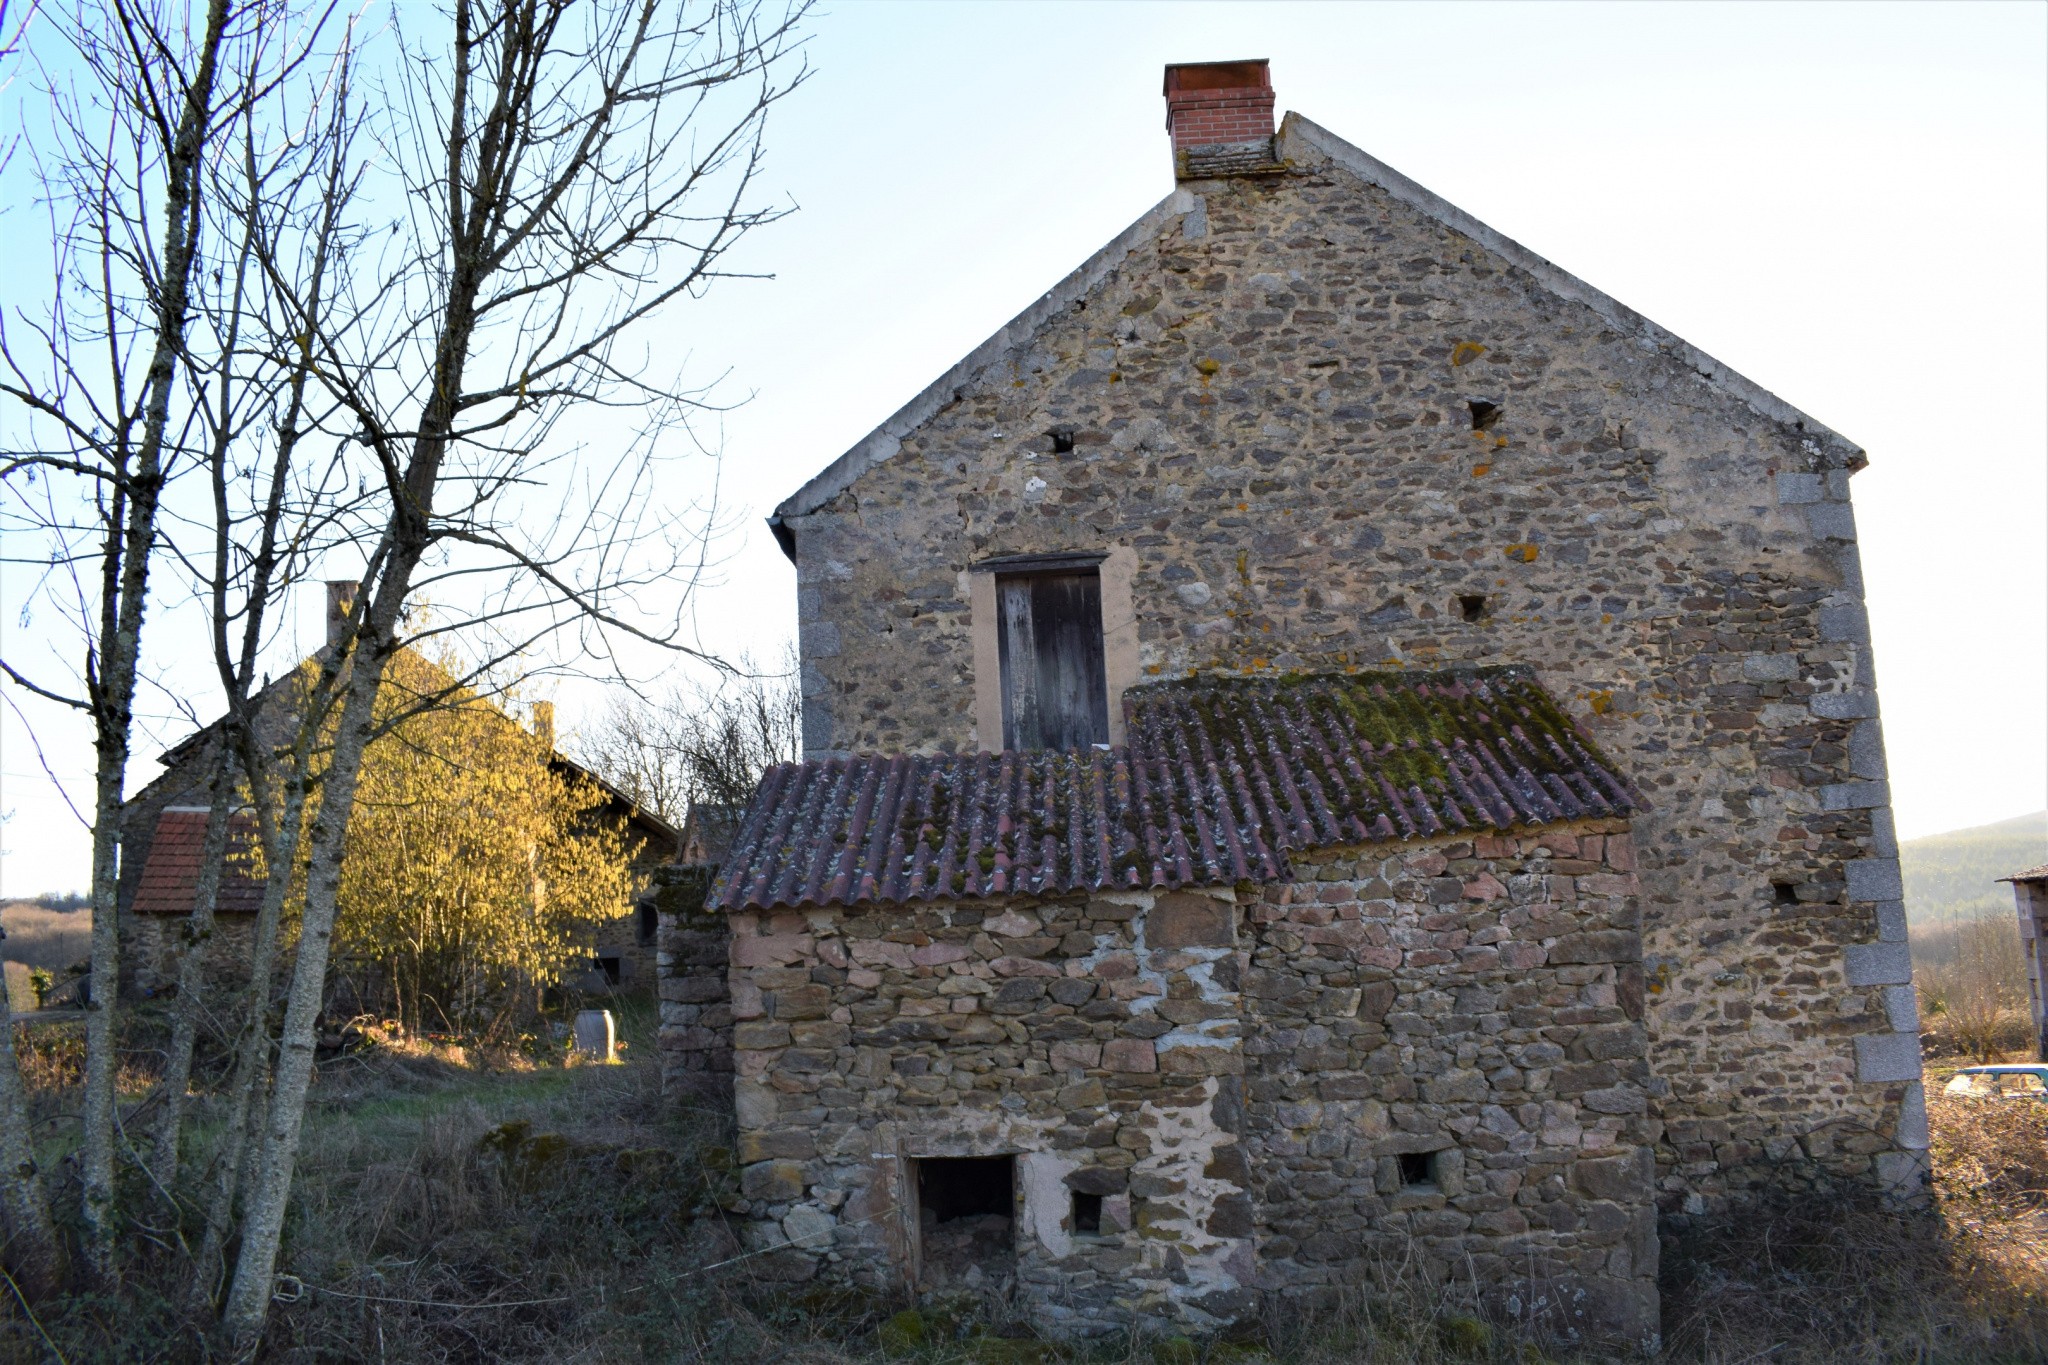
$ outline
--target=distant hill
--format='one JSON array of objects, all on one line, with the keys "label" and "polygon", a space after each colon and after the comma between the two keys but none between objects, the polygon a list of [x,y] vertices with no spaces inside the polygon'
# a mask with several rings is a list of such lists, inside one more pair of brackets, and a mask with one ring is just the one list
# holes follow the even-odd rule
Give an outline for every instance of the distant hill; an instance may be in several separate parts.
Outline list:
[{"label": "distant hill", "polygon": [[2013,905],[2011,888],[1997,880],[2023,869],[2048,862],[2048,810],[1989,825],[1901,841],[1900,854],[1909,921],[1917,932],[1935,929],[1987,910],[2010,915]]}]

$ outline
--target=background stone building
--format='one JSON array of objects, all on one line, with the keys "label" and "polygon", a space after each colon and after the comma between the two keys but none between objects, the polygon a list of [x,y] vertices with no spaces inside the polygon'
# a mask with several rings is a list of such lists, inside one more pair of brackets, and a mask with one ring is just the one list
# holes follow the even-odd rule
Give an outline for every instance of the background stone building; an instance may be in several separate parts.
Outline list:
[{"label": "background stone building", "polygon": [[[1655,1318],[1639,1209],[1679,1219],[1725,1208],[1756,1188],[1847,1181],[1910,1197],[1924,1184],[1926,1135],[1910,967],[1849,488],[1857,446],[1296,113],[1274,132],[1264,63],[1169,68],[1167,98],[1178,188],[1082,267],[777,509],[771,523],[797,567],[807,766],[771,774],[709,899],[733,917],[733,1014],[774,997],[761,1025],[735,1024],[736,1094],[751,1194],[791,1238],[849,1239],[841,1154],[779,1151],[824,1106],[810,1077],[896,1066],[895,1043],[779,1041],[780,992],[798,991],[823,1024],[860,1023],[834,972],[873,996],[927,963],[858,960],[854,940],[956,939],[975,915],[1017,918],[1020,939],[1116,933],[1096,902],[1037,887],[999,907],[969,887],[818,881],[808,896],[763,899],[758,886],[806,884],[798,869],[857,866],[834,821],[797,822],[779,791],[835,775],[850,812],[931,763],[996,751],[1075,750],[1113,768],[1141,763],[1140,700],[1174,679],[1374,676],[1396,694],[1462,687],[1472,668],[1510,665],[1632,795],[1587,825],[1493,810],[1468,831],[1390,827],[1292,842],[1280,863],[1231,887],[1234,951],[1281,980],[1302,972],[1317,930],[1297,905],[1366,906],[1416,935],[1457,933],[1392,886],[1457,877],[1455,904],[1483,917],[1534,904],[1574,921],[1585,882],[1620,900],[1591,912],[1613,957],[1581,960],[1553,934],[1493,972],[1542,996],[1564,1053],[1475,1068],[1486,1025],[1450,1029],[1458,1098],[1433,1127],[1461,1135],[1447,1187],[1475,1191],[1488,1149],[1577,1151],[1576,1163],[1508,1196],[1508,1209],[1396,1210],[1414,1163],[1375,1149],[1369,1176],[1301,1164],[1367,1160],[1350,1145],[1384,1120],[1365,1098],[1288,1093],[1286,1087],[1405,1072],[1419,1053],[1402,1034],[1321,1051],[1392,988],[1444,995],[1452,1016],[1500,1011],[1421,980],[1459,949],[1414,939],[1386,966],[1352,945],[1352,981],[1309,990],[1310,974],[1237,1008],[1244,1032],[1246,1261],[1218,1251],[1235,1287],[1295,1288],[1327,1242],[1439,1236],[1482,1258],[1521,1245],[1537,1189],[1571,1190],[1580,1235],[1600,1202],[1601,1252],[1549,1242],[1612,1329]],[[1036,1086],[1125,1084],[1104,1053],[1005,1059],[1006,1114],[1039,1114]],[[1141,856],[1134,888],[1111,859],[1109,889],[1142,900],[1183,883]],[[1260,1076],[1280,1035],[1314,1039],[1265,1101]],[[1206,769],[1187,816],[1228,801],[1239,771]],[[1450,744],[1421,706],[1389,741]],[[1601,1078],[1553,1116],[1557,1070]],[[1295,753],[1292,723],[1263,732],[1263,756]],[[870,1134],[887,1122],[864,1093],[847,1122]],[[1036,1152],[1013,1133],[998,1152],[1029,1171]],[[1489,881],[1515,889],[1502,906],[1466,891]],[[1296,794],[1271,792],[1260,809],[1275,820]],[[959,897],[949,920],[921,906]]]}]

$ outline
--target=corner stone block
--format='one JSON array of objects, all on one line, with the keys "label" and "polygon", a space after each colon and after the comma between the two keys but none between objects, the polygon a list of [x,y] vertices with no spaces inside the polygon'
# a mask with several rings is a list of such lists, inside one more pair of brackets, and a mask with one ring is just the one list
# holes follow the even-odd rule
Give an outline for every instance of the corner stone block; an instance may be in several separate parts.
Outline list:
[{"label": "corner stone block", "polygon": [[1930,1144],[1929,1124],[1926,1106],[1924,1084],[1915,1080],[1908,1085],[1906,1094],[1901,1104],[1895,1140],[1900,1147],[1914,1151],[1925,1150]]},{"label": "corner stone block", "polygon": [[1849,504],[1822,502],[1806,507],[1806,515],[1809,528],[1816,538],[1852,542],[1857,538],[1853,513]]},{"label": "corner stone block", "polygon": [[1828,642],[1863,643],[1869,640],[1867,614],[1861,605],[1822,607],[1818,614],[1821,639]]},{"label": "corner stone block", "polygon": [[1882,985],[1909,985],[1911,980],[1911,960],[1908,945],[1902,942],[1883,942],[1874,944],[1852,945],[1844,950],[1845,973],[1848,984],[1854,988]]},{"label": "corner stone block", "polygon": [[1884,1001],[1888,1020],[1895,1031],[1917,1033],[1919,1029],[1916,989],[1909,984],[1887,986],[1884,990]]},{"label": "corner stone block", "polygon": [[1856,719],[1874,717],[1879,713],[1875,694],[1867,692],[1834,692],[1816,694],[1810,697],[1808,703],[1809,709],[1816,717],[1826,719]]},{"label": "corner stone block", "polygon": [[1875,908],[1880,942],[1895,944],[1907,943],[1909,936],[1907,918],[1902,900],[1880,901]]},{"label": "corner stone block", "polygon": [[1881,808],[1889,804],[1888,783],[1881,781],[1865,781],[1826,785],[1819,790],[1819,797],[1823,811],[1834,811]]},{"label": "corner stone block", "polygon": [[1848,861],[1845,866],[1848,893],[1851,901],[1879,901],[1903,899],[1903,889],[1899,864],[1897,858],[1871,858]]},{"label": "corner stone block", "polygon": [[1794,472],[1784,472],[1776,475],[1776,487],[1778,500],[1781,505],[1814,504],[1823,501],[1823,485],[1822,476],[1814,473]]},{"label": "corner stone block", "polygon": [[1874,719],[1866,719],[1851,730],[1848,746],[1848,754],[1852,776],[1868,779],[1884,779],[1887,775],[1885,752],[1880,723]]},{"label": "corner stone block", "polygon": [[1867,1083],[1890,1083],[1920,1080],[1922,1072],[1918,1035],[1905,1032],[1860,1036],[1854,1039],[1857,1081]]}]

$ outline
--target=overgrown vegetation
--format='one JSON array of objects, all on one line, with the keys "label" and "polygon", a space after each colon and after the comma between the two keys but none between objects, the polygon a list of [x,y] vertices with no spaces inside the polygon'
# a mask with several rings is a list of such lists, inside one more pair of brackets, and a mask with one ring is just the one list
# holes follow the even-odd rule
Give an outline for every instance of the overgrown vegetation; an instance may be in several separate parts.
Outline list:
[{"label": "overgrown vegetation", "polygon": [[2024,1048],[2031,1033],[2025,965],[2012,889],[1997,879],[2048,860],[2048,811],[1990,825],[1902,842],[1900,852],[1915,972],[1929,1054],[1989,1061],[1999,1054]]},{"label": "overgrown vegetation", "polygon": [[[413,1361],[675,1361],[703,1365],[1019,1365],[1276,1361],[1283,1365],[1574,1365],[1613,1357],[1545,1339],[1525,1323],[1483,1320],[1397,1265],[1310,1311],[1289,1303],[1218,1341],[1118,1339],[1081,1350],[1032,1339],[1000,1296],[917,1305],[821,1287],[757,1283],[741,1232],[724,1210],[735,1192],[724,1116],[681,1108],[658,1095],[651,1007],[627,1008],[623,1065],[574,1065],[549,1034],[493,1048],[370,1037],[361,1049],[323,1061],[312,1093],[302,1177],[294,1193],[264,1359],[336,1365]],[[1905,1226],[1882,1208],[1834,1199],[1781,1203],[1666,1246],[1664,1361],[1703,1365],[1859,1361],[2023,1363],[2048,1356],[2048,1105],[1937,1100],[1933,1104],[1938,1203],[1933,1216]],[[15,1311],[0,1326],[0,1359],[48,1356],[41,1331],[68,1360],[207,1360],[204,1322],[179,1306],[180,1225],[142,1228],[145,1249],[123,1300],[78,1295],[46,1306],[37,1325]],[[76,1024],[23,1028],[22,1064],[40,1127],[58,1141],[83,1075],[83,1038]],[[163,1028],[136,1015],[121,1048],[123,1094],[148,1093]],[[202,1148],[216,1131],[203,1109],[191,1131]]]}]

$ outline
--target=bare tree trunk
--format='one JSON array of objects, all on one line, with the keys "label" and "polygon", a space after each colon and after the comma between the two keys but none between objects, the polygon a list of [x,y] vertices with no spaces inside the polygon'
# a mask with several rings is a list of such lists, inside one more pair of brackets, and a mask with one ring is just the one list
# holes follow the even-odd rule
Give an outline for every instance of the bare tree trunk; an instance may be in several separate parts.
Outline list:
[{"label": "bare tree trunk", "polygon": [[270,1297],[315,1057],[317,1022],[323,1000],[347,825],[361,768],[362,753],[372,735],[374,703],[393,634],[419,552],[395,554],[361,633],[367,648],[358,646],[351,664],[339,726],[314,823],[304,909],[262,1143],[249,1184],[241,1230],[242,1243],[222,1317],[222,1329],[235,1359],[249,1359],[259,1346]]},{"label": "bare tree trunk", "polygon": [[[292,779],[287,787],[280,815],[272,828],[259,790],[256,806],[268,863],[265,893],[252,947],[250,975],[227,1112],[221,1126],[221,1146],[215,1157],[215,1181],[191,1288],[192,1305],[212,1308],[224,1271],[224,1251],[234,1226],[234,1209],[247,1180],[253,1133],[260,1112],[264,1078],[269,1068],[270,1038],[268,1019],[283,913],[296,861],[305,800],[305,783]],[[255,752],[254,742],[245,742],[245,764]]]},{"label": "bare tree trunk", "polygon": [[[97,665],[90,687],[98,750],[92,865],[92,962],[81,1158],[83,1241],[87,1269],[97,1287],[112,1288],[116,1222],[114,1173],[116,1056],[114,1024],[119,991],[117,904],[121,820],[149,566],[155,542],[172,387],[183,348],[200,218],[200,156],[214,117],[214,85],[229,9],[228,0],[209,0],[203,32],[166,159],[166,196],[162,276],[154,303],[156,331],[143,402],[141,434],[117,509],[125,502],[125,516],[110,522],[105,549]],[[137,52],[144,62],[159,60],[159,52]]]},{"label": "bare tree trunk", "polygon": [[158,1090],[160,1104],[154,1126],[149,1163],[155,1187],[168,1196],[177,1178],[182,1124],[203,1003],[202,999],[229,839],[229,827],[236,794],[226,734],[219,737],[208,818],[193,909],[184,930],[185,946],[180,965],[170,1044]]},{"label": "bare tree trunk", "polygon": [[15,1045],[15,1028],[4,982],[0,982],[0,1224],[6,1232],[6,1265],[26,1296],[38,1300],[54,1292],[63,1281],[65,1268],[64,1250],[54,1229],[39,1166]]}]

